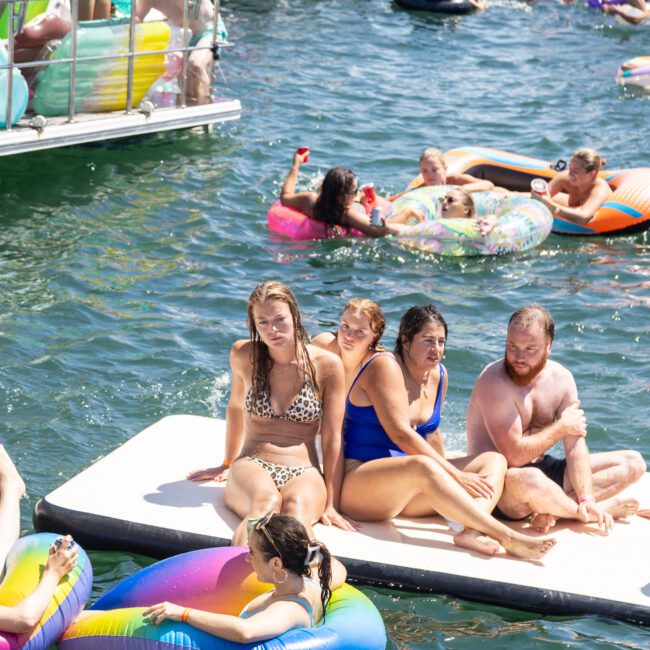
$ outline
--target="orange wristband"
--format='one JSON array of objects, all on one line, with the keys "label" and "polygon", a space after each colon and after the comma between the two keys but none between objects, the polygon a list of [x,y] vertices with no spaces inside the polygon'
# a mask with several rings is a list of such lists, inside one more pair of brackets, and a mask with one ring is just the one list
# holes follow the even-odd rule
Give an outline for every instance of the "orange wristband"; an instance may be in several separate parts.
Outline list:
[{"label": "orange wristband", "polygon": [[232,464],[232,461],[226,460],[225,459],[222,463],[222,465],[228,468],[230,468]]},{"label": "orange wristband", "polygon": [[181,616],[181,622],[187,622],[191,611],[192,611],[192,608],[187,607],[189,608],[185,608]]}]

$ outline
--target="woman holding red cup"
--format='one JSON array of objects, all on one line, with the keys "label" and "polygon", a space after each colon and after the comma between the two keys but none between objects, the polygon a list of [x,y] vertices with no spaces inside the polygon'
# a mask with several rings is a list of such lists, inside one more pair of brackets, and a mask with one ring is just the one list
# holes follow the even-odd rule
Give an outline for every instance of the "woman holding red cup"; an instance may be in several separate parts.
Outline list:
[{"label": "woman holding red cup", "polygon": [[309,160],[309,147],[304,147],[296,150],[291,168],[282,187],[280,199],[282,205],[295,209],[311,218],[345,230],[355,229],[370,237],[383,237],[391,232],[386,225],[376,226],[371,225],[368,214],[359,199],[359,189],[358,178],[352,170],[341,167],[336,167],[329,170],[317,192],[296,192],[296,185],[300,166]]}]

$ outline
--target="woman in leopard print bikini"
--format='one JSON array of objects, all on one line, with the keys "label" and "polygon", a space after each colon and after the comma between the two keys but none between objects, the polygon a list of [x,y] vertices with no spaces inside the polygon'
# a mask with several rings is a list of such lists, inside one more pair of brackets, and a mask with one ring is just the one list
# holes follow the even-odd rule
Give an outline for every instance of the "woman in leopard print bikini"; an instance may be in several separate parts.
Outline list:
[{"label": "woman in leopard print bikini", "polygon": [[[261,284],[253,290],[248,302],[248,321],[250,339],[237,341],[232,347],[230,357],[232,372],[231,394],[227,409],[225,461],[219,466],[191,473],[188,477],[193,480],[228,480],[225,493],[226,505],[243,519],[233,535],[233,544],[245,545],[247,541],[246,523],[249,518],[259,517],[272,510],[294,517],[303,523],[313,539],[312,525],[318,521],[352,530],[351,524],[338,514],[338,501],[343,472],[341,431],[345,405],[343,368],[339,357],[309,344],[294,295],[283,283],[271,281]],[[320,471],[315,439],[320,431],[324,473]]]}]

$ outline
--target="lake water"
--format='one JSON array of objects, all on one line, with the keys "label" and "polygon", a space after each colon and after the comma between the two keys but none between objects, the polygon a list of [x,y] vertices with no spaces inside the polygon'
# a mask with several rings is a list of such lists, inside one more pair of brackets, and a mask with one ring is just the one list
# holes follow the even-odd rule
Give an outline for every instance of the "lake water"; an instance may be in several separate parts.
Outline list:
[{"label": "lake water", "polygon": [[[473,382],[484,365],[501,354],[508,314],[531,300],[546,304],[558,323],[553,357],[573,369],[589,420],[589,444],[593,450],[633,446],[649,460],[648,409],[650,402],[650,247],[648,236],[584,239],[553,237],[529,253],[498,258],[446,259],[399,250],[387,241],[331,241],[296,244],[268,236],[265,214],[277,195],[297,145],[310,145],[312,156],[299,181],[303,187],[331,166],[347,164],[384,191],[398,191],[415,175],[420,151],[426,146],[484,145],[556,161],[584,144],[601,150],[611,168],[649,164],[648,97],[627,95],[614,84],[616,68],[624,60],[647,52],[647,29],[622,26],[584,6],[496,0],[485,14],[456,18],[403,12],[388,0],[243,0],[224,3],[223,12],[235,47],[224,55],[221,94],[241,98],[245,110],[241,121],[223,126],[210,136],[186,132],[100,146],[74,148],[0,160],[0,368],[1,437],[28,483],[29,496],[23,504],[23,530],[29,533],[35,501],[146,426],[172,412],[224,417],[229,385],[228,350],[234,339],[245,336],[245,301],[255,283],[281,278],[295,290],[312,334],[332,327],[345,301],[357,295],[379,298],[390,321],[385,341],[392,345],[399,316],[411,305],[434,300],[446,316],[451,330],[445,363],[451,380],[442,426],[450,448],[462,447],[465,410]],[[437,596],[364,588],[383,613],[393,648],[555,648],[649,648],[648,631],[606,619],[545,617]],[[133,554],[91,553],[96,575],[95,596],[151,560]]]}]

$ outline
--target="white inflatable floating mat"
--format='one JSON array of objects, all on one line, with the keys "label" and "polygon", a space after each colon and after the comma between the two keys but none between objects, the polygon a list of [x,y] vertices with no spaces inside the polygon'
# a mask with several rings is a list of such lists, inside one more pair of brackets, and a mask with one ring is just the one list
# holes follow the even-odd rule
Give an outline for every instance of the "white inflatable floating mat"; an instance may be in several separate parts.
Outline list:
[{"label": "white inflatable floating mat", "polygon": [[[559,525],[554,533],[559,543],[539,562],[529,562],[506,556],[489,558],[454,547],[448,526],[438,517],[414,520],[397,519],[390,523],[363,524],[357,533],[316,525],[316,535],[345,563],[352,578],[362,582],[449,594],[468,599],[549,614],[564,615],[589,614],[621,619],[637,624],[650,625],[650,579],[648,553],[650,546],[650,521],[635,516],[618,523],[607,537],[593,525]],[[224,484],[191,482],[183,479],[189,470],[219,463],[223,457],[225,421],[195,416],[174,415],[157,422],[42,499],[36,506],[34,521],[37,531],[68,531],[87,548],[124,550],[160,557],[204,547],[227,545],[238,519],[223,505]],[[650,506],[650,474],[628,490],[646,507]],[[523,529],[523,522],[512,525]]]}]

